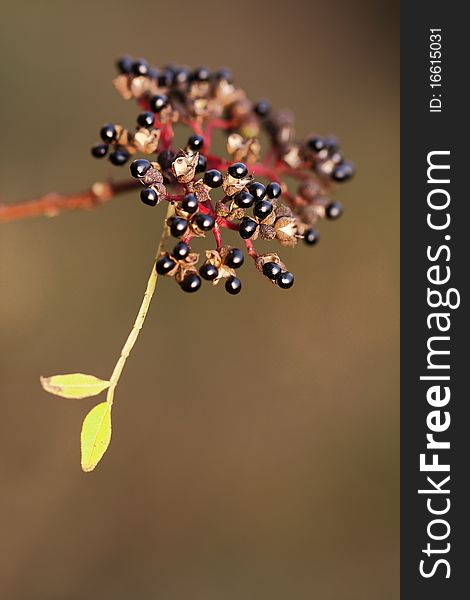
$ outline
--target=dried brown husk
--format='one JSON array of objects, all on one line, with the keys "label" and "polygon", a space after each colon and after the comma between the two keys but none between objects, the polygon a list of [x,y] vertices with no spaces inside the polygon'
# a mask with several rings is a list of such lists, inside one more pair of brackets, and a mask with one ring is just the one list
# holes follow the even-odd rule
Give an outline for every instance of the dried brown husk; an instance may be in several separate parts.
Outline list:
[{"label": "dried brown husk", "polygon": [[294,129],[293,125],[294,119],[292,112],[287,110],[281,110],[273,114],[266,122],[266,126],[270,134],[274,146],[284,149],[288,148],[293,143],[294,133]]},{"label": "dried brown husk", "polygon": [[247,175],[246,177],[239,179],[235,178],[227,172],[224,176],[222,186],[224,191],[226,195],[230,197],[236,194],[241,191],[252,182],[254,178],[253,175]]},{"label": "dried brown husk", "polygon": [[135,148],[139,151],[145,154],[152,154],[157,150],[161,135],[161,131],[158,129],[152,128],[154,129],[139,128],[136,132],[133,139]]},{"label": "dried brown husk", "polygon": [[259,160],[261,151],[261,145],[259,139],[254,137],[246,140],[240,134],[234,133],[227,138],[227,151],[231,158],[235,162],[239,162],[241,161],[249,163],[257,162]]},{"label": "dried brown husk", "polygon": [[290,246],[292,247],[296,245],[298,240],[296,236],[297,232],[297,223],[295,217],[281,217],[276,220],[274,225],[276,232],[276,237],[281,244],[285,246]]},{"label": "dried brown husk", "polygon": [[297,191],[298,195],[304,199],[309,202],[313,202],[318,195],[320,194],[321,190],[321,185],[315,180],[310,179],[310,180],[302,182],[298,187]]},{"label": "dried brown husk", "polygon": [[295,145],[287,149],[283,156],[284,161],[290,168],[296,169],[300,167],[302,163],[302,158],[299,146]]},{"label": "dried brown husk", "polygon": [[224,260],[228,252],[227,248],[230,249],[230,247],[222,247],[220,251],[214,250],[206,250],[206,259],[205,264],[210,264],[214,266],[218,269],[218,273],[217,277],[210,282],[214,285],[217,285],[220,281],[222,279],[236,276],[236,271],[224,264]]},{"label": "dried brown husk", "polygon": [[[261,224],[259,228],[259,234],[262,239],[267,240],[272,240],[276,238],[276,229],[271,225]],[[250,239],[255,239],[254,236]]]},{"label": "dried brown husk", "polygon": [[152,166],[148,169],[144,176],[140,179],[142,183],[147,186],[151,186],[159,183],[163,183],[163,176],[159,168],[157,168],[157,163],[151,163]]},{"label": "dried brown husk", "polygon": [[138,76],[129,79],[129,88],[131,92],[133,97],[137,99],[142,97],[147,94],[155,95],[158,89],[154,81],[147,77],[143,76]]},{"label": "dried brown husk", "polygon": [[199,153],[189,156],[184,151],[180,151],[173,162],[171,168],[172,172],[179,183],[188,183],[194,179],[196,167],[198,163]]},{"label": "dried brown husk", "polygon": [[[189,272],[197,272],[195,266],[199,260],[199,253],[189,253],[187,257],[183,259],[177,260],[175,266],[164,276],[174,277],[179,284]],[[159,256],[169,258],[174,261],[176,259],[166,251]]]},{"label": "dried brown husk", "polygon": [[120,74],[113,80],[113,84],[116,89],[124,100],[129,100],[133,98],[133,95],[129,85],[129,76],[124,74]]},{"label": "dried brown husk", "polygon": [[273,252],[268,252],[270,253],[259,254],[255,262],[256,268],[262,272],[264,264],[271,262],[273,262],[280,265],[283,270],[286,270],[285,264],[282,261],[277,253]]},{"label": "dried brown husk", "polygon": [[205,203],[210,201],[210,196],[209,189],[204,183],[202,179],[199,179],[192,187],[192,191],[200,203]]}]

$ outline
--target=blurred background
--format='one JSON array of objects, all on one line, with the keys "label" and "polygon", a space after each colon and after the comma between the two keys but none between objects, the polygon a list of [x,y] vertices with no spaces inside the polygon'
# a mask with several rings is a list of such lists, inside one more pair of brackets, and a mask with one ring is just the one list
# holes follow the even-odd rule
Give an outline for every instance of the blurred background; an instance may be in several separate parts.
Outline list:
[{"label": "blurred background", "polygon": [[151,599],[174,600],[312,600],[390,600],[398,598],[398,222],[398,3],[355,0],[264,2],[185,1],[167,2],[17,0],[1,3],[0,33],[1,125],[0,202],[14,202],[51,191],[75,192],[100,179],[126,175],[106,162],[93,161],[88,151],[103,123],[110,121],[134,126],[135,105],[122,101],[111,84],[115,58],[126,52],[158,64],[173,62],[229,67],[252,98],[269,98],[274,106],[294,109],[299,136],[312,132],[339,135],[346,155],[357,164],[357,177],[336,193],[346,210],[340,221],[320,223],[321,244],[281,252],[297,279],[294,288],[285,292],[271,286],[248,264],[243,268],[243,293],[236,298],[206,285],[195,297],[181,293],[171,281],[162,280],[143,331],[121,379],[113,412],[113,439],[107,455],[93,474],[82,474],[79,464],[80,422],[97,399],[74,401],[48,396],[39,386],[39,375],[79,371],[108,378],[138,309],[160,232],[164,210],[145,207],[132,192],[96,210],[0,225],[0,298],[1,490],[0,595],[11,600]]}]

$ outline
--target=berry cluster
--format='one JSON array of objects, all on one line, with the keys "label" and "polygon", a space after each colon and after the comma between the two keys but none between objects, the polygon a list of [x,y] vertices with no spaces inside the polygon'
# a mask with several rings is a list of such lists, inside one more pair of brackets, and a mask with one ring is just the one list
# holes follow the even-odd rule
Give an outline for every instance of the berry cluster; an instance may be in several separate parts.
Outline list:
[{"label": "berry cluster", "polygon": [[[300,238],[308,245],[315,245],[319,238],[315,227],[320,218],[337,219],[343,211],[340,204],[329,199],[334,184],[346,182],[353,174],[353,165],[344,159],[336,139],[312,135],[302,140],[295,139],[292,114],[287,111],[273,111],[266,100],[251,103],[243,90],[235,85],[228,69],[212,72],[203,66],[194,70],[179,65],[156,69],[145,61],[122,57],[117,64],[119,73],[113,83],[124,99],[135,99],[140,107],[135,129],[131,131],[117,124],[107,124],[100,129],[101,142],[92,147],[92,154],[97,158],[108,156],[112,164],[121,166],[138,152],[149,158],[136,158],[130,165],[131,174],[142,187],[140,197],[143,203],[152,207],[165,200],[174,206],[174,214],[167,221],[168,232],[179,240],[170,252],[163,252],[156,262],[157,273],[175,278],[185,292],[195,292],[204,280],[216,285],[224,278],[226,291],[236,295],[242,288],[236,271],[244,262],[243,251],[222,243],[222,228],[237,231],[258,270],[270,281],[282,289],[293,286],[294,278],[276,253],[257,254],[253,244],[257,239],[277,241],[280,245],[294,247]],[[195,237],[205,237],[211,231],[216,247],[205,251],[205,258],[198,267],[200,256],[191,249],[190,240]],[[222,129],[227,133],[226,158],[210,153],[213,129]],[[174,146],[174,127],[177,123],[189,127],[192,131],[183,149]],[[263,156],[259,137],[263,130],[271,143]],[[286,176],[298,180],[296,192],[290,192],[285,182]]]}]

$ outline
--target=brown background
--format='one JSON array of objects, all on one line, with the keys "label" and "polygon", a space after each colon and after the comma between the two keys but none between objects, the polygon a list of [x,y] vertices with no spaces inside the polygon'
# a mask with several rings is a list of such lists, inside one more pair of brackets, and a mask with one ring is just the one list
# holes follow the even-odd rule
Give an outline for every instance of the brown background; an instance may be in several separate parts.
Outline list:
[{"label": "brown background", "polygon": [[145,327],[117,390],[111,451],[92,475],[80,473],[78,439],[81,420],[94,401],[66,401],[46,395],[39,387],[38,375],[76,371],[108,376],[139,305],[161,225],[162,210],[145,208],[132,193],[99,210],[0,226],[1,407],[0,595],[11,600],[153,599],[172,600],[286,600],[390,600],[398,598],[398,60],[397,3],[356,1],[200,2],[90,2],[19,1],[3,3],[0,22],[1,80],[1,199],[8,203],[52,190],[75,191],[102,177],[116,176],[117,170],[88,156],[100,125],[109,120],[132,125],[137,111],[118,97],[111,85],[114,58],[126,51],[160,64],[170,61],[233,67],[237,82],[255,98],[268,97],[276,107],[290,106],[296,112],[298,133],[337,133],[359,169],[356,179],[337,193],[347,211],[338,223],[322,223],[320,246],[282,251],[297,280],[289,293],[272,288],[248,265],[243,268],[244,291],[237,299],[207,286],[195,297],[182,294],[171,282],[162,281]]}]

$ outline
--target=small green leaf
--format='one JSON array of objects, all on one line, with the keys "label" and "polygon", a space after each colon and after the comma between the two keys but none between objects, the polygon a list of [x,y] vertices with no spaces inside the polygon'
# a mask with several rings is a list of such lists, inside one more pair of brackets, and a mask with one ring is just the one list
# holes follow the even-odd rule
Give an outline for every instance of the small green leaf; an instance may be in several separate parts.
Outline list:
[{"label": "small green leaf", "polygon": [[43,389],[48,392],[66,398],[81,399],[97,395],[110,386],[110,382],[106,380],[102,380],[94,376],[80,373],[59,375],[48,377],[41,377],[40,380]]},{"label": "small green leaf", "polygon": [[94,407],[86,416],[83,423],[81,434],[81,464],[83,471],[88,472],[93,470],[101,459],[109,446],[112,431],[111,424],[111,405],[106,402],[102,402]]}]

